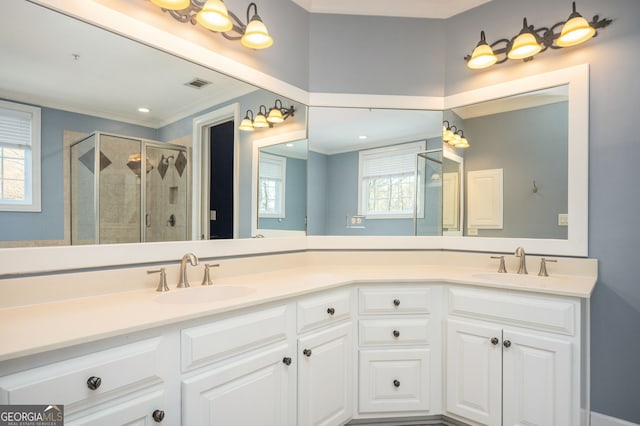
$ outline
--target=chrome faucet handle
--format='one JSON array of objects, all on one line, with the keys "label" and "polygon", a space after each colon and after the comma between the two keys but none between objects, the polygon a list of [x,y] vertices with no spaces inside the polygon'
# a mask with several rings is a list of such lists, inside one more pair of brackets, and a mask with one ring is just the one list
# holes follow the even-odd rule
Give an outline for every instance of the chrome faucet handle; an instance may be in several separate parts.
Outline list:
[{"label": "chrome faucet handle", "polygon": [[492,256],[489,258],[494,259],[500,259],[498,271],[496,272],[501,273],[507,273],[506,267],[505,264],[505,260],[504,256]]},{"label": "chrome faucet handle", "polygon": [[550,262],[555,263],[559,262],[555,259],[547,259],[543,257],[540,262],[540,267],[539,271],[538,276],[544,277],[548,277],[549,275],[547,271],[546,264],[546,263]]},{"label": "chrome faucet handle", "polygon": [[219,264],[205,264],[204,276],[201,284],[202,286],[213,285],[213,283],[211,277],[210,268],[214,267],[218,267],[221,265]]},{"label": "chrome faucet handle", "polygon": [[166,270],[164,267],[156,270],[147,270],[147,273],[150,274],[155,273],[159,273],[159,281],[158,285],[156,289],[157,292],[164,292],[169,291],[169,286],[168,288],[167,281]]},{"label": "chrome faucet handle", "polygon": [[528,272],[526,266],[526,255],[525,251],[522,247],[518,247],[515,251],[515,256],[520,258],[519,265],[517,272],[519,274],[528,274]]}]

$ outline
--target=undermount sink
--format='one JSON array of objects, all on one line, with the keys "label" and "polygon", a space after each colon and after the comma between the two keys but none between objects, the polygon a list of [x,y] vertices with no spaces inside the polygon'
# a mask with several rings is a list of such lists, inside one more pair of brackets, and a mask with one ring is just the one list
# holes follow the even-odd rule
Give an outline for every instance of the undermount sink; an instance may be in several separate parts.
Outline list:
[{"label": "undermount sink", "polygon": [[552,277],[543,277],[535,275],[506,273],[479,273],[472,276],[475,278],[490,281],[503,284],[518,284],[523,285],[527,284],[532,285],[547,285],[558,281]]},{"label": "undermount sink", "polygon": [[214,286],[207,286],[193,287],[182,289],[177,289],[158,295],[154,299],[157,303],[168,304],[199,304],[219,301],[223,301],[248,295],[254,292],[254,288],[238,286]]}]

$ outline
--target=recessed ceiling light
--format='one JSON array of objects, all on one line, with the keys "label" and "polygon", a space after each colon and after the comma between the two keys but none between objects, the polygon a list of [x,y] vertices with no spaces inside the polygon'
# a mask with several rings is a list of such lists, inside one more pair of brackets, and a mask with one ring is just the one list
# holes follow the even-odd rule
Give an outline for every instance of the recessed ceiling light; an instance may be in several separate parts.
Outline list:
[{"label": "recessed ceiling light", "polygon": [[291,143],[288,143],[287,142],[286,147],[292,147],[295,146]]},{"label": "recessed ceiling light", "polygon": [[359,138],[360,139],[362,140],[367,139],[367,136],[365,135],[360,135]]},{"label": "recessed ceiling light", "polygon": [[150,109],[145,107],[142,107],[138,108],[138,111],[142,113],[149,113],[150,111]]}]

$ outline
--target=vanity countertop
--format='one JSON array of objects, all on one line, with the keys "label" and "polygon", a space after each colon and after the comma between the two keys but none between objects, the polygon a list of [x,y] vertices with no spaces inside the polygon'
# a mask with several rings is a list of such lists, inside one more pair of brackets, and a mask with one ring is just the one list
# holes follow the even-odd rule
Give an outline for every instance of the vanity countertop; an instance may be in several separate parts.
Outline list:
[{"label": "vanity countertop", "polygon": [[[164,304],[153,300],[161,294],[150,288],[126,292],[122,292],[0,309],[0,361],[12,359],[152,328],[299,296],[322,290],[363,283],[442,283],[466,285],[580,298],[589,298],[596,282],[596,277],[571,275],[556,275],[546,278],[531,275],[501,274],[487,273],[487,269],[426,265],[428,266],[394,265],[390,266],[343,266],[327,267],[309,266],[216,279],[214,285],[251,287],[256,290],[247,295],[221,301],[187,304]],[[187,292],[200,285],[192,284],[192,289],[174,289],[172,284],[170,292]]]}]

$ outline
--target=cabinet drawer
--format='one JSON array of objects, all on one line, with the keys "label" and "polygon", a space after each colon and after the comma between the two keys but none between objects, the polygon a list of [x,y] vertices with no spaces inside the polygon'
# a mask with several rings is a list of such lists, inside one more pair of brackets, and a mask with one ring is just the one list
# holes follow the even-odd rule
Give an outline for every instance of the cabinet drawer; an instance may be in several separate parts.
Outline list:
[{"label": "cabinet drawer", "polygon": [[[160,349],[161,338],[155,338],[107,350],[28,370],[0,378],[0,401],[5,404],[48,404],[53,403],[65,405],[65,415],[87,407],[163,381],[161,371],[163,358]],[[92,377],[100,378],[100,385],[94,391],[88,387],[88,379]]]},{"label": "cabinet drawer", "polygon": [[420,412],[428,411],[430,407],[430,397],[429,393],[431,376],[429,368],[431,354],[429,349],[409,349],[405,350],[384,350],[378,351],[366,350],[360,351],[359,380],[359,413]]},{"label": "cabinet drawer", "polygon": [[322,326],[334,323],[351,317],[351,289],[346,290],[332,291],[300,300],[297,304],[297,320],[298,332],[304,332]]},{"label": "cabinet drawer", "polygon": [[422,288],[418,287],[402,287],[381,287],[361,288],[359,291],[359,312],[362,314],[390,314],[388,313],[410,314],[429,313],[431,310],[431,288],[426,287]]},{"label": "cabinet drawer", "polygon": [[450,288],[449,293],[449,313],[451,314],[509,323],[520,326],[569,335],[575,335],[578,307],[577,302],[529,294],[522,295],[482,289]]},{"label": "cabinet drawer", "polygon": [[178,419],[175,413],[165,411],[166,404],[165,400],[165,396],[162,390],[146,393],[142,395],[114,405],[107,404],[99,409],[95,409],[89,410],[89,414],[82,413],[81,417],[65,416],[64,426],[106,426],[123,425],[127,426],[144,425],[151,425],[155,424],[153,417],[155,411],[162,411],[165,415],[164,420],[164,424],[176,424]]},{"label": "cabinet drawer", "polygon": [[428,344],[430,341],[430,327],[428,318],[413,318],[409,319],[401,318],[390,318],[386,319],[372,319],[359,321],[359,342],[361,346],[384,345],[405,345]]},{"label": "cabinet drawer", "polygon": [[250,350],[287,339],[287,325],[293,321],[293,311],[288,304],[286,305],[251,313],[237,316],[182,330],[181,338],[182,354],[182,372],[186,371],[212,363],[239,353],[246,352]]}]

